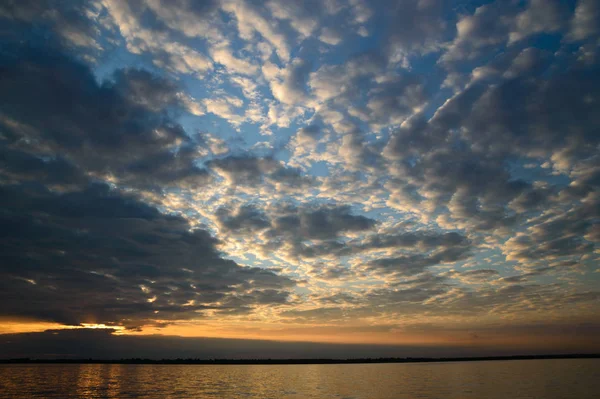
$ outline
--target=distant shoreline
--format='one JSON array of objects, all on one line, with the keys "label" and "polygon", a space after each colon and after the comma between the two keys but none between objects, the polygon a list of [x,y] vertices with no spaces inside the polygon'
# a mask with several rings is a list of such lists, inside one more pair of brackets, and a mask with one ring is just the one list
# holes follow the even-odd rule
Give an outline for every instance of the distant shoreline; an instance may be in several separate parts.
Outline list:
[{"label": "distant shoreline", "polygon": [[418,358],[413,357],[401,358],[373,358],[339,359],[190,359],[144,359],[140,358],[118,359],[38,359],[24,358],[0,359],[0,364],[122,364],[177,365],[288,365],[331,364],[361,364],[384,363],[418,363],[451,362],[494,361],[519,360],[573,359],[600,359],[600,354],[568,354],[564,355],[533,355],[511,356],[464,357]]}]

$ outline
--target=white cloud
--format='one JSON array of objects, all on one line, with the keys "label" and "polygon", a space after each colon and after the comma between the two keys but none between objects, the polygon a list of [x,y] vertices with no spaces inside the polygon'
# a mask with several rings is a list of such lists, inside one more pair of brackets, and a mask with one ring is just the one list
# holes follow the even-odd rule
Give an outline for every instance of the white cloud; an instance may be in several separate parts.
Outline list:
[{"label": "white cloud", "polygon": [[104,0],[103,4],[110,14],[115,24],[126,41],[128,50],[136,54],[140,54],[144,52],[150,52],[154,57],[154,62],[159,66],[181,73],[202,75],[212,68],[212,63],[208,57],[189,47],[171,40],[167,34],[143,27],[138,19],[139,15],[144,9],[145,5],[140,5],[134,11],[128,1]]},{"label": "white cloud", "polygon": [[341,33],[330,27],[324,27],[321,31],[319,38],[322,42],[332,45],[336,45],[340,43],[343,39],[343,37]]},{"label": "white cloud", "polygon": [[227,95],[222,95],[222,96],[210,98],[205,98],[203,101],[206,111],[214,114],[226,120],[231,124],[236,127],[246,121],[242,111],[240,108],[244,105],[243,100],[233,96]]},{"label": "white cloud", "polygon": [[240,37],[247,41],[252,41],[257,33],[274,46],[279,57],[283,62],[287,62],[290,56],[290,50],[285,36],[279,32],[274,26],[273,21],[269,21],[253,6],[242,0],[237,1],[231,0],[224,0],[223,9],[235,16]]},{"label": "white cloud", "polygon": [[258,67],[250,62],[246,60],[239,58],[235,57],[232,53],[230,49],[223,47],[215,47],[210,50],[210,54],[214,61],[225,66],[231,73],[235,73],[247,75],[253,75],[258,71]]}]

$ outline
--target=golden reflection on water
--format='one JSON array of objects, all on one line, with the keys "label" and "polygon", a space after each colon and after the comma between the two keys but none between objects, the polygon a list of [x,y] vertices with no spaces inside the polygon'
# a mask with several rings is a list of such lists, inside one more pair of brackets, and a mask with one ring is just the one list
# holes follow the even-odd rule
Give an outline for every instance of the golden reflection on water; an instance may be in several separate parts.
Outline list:
[{"label": "golden reflection on water", "polygon": [[262,399],[277,398],[303,399],[336,397],[357,399],[436,398],[458,399],[477,398],[505,399],[546,398],[564,398],[595,399],[600,391],[600,359],[580,360],[549,360],[408,364],[302,365],[209,366],[205,365],[0,365],[0,398],[22,399],[27,398],[84,398],[88,399],[103,398],[163,398],[167,399],[184,398],[258,398]]}]

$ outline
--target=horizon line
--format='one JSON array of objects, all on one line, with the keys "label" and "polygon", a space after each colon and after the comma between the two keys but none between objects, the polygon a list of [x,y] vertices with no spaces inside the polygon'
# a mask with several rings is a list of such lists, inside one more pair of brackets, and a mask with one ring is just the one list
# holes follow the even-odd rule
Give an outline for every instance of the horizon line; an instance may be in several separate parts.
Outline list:
[{"label": "horizon line", "polygon": [[590,354],[570,354],[526,355],[499,356],[455,357],[403,357],[353,358],[311,358],[303,359],[299,358],[279,359],[268,358],[262,359],[210,359],[188,358],[165,359],[133,358],[109,359],[78,358],[70,359],[64,358],[44,359],[20,358],[0,359],[0,364],[147,364],[170,365],[275,365],[344,364],[377,363],[424,363],[447,362],[491,361],[514,360],[591,359],[600,359],[600,353]]}]

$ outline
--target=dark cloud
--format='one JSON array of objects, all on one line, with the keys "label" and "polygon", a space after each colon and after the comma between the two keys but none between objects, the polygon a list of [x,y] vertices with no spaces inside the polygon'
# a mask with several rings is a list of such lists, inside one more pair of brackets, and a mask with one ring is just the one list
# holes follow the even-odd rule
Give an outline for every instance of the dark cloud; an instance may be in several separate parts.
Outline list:
[{"label": "dark cloud", "polygon": [[526,2],[516,2],[508,3],[497,1],[477,7],[473,12],[461,16],[456,24],[456,35],[448,49],[441,58],[442,63],[460,63],[467,59],[471,60],[501,49],[506,45],[510,46],[532,35],[555,33],[565,27],[570,11],[566,3],[555,0],[531,0]]},{"label": "dark cloud", "polygon": [[376,130],[377,126],[399,125],[417,110],[421,109],[426,102],[429,96],[424,87],[424,82],[420,76],[404,73],[397,77],[393,77],[378,87],[373,88],[370,92],[370,96],[367,105],[366,115],[368,115],[368,121],[373,124]]},{"label": "dark cloud", "polygon": [[[474,315],[483,312],[504,315],[509,315],[517,312],[528,313],[532,315],[536,312],[570,312],[574,315],[580,312],[581,307],[591,306],[598,301],[599,296],[597,291],[587,291],[575,292],[560,284],[508,284],[498,288],[489,284],[478,290],[471,290],[464,288],[454,288],[438,298],[431,299],[428,304],[432,312],[451,314]],[[482,282],[481,275],[478,281]]]},{"label": "dark cloud", "polygon": [[[291,252],[296,256],[308,259],[317,259],[321,257],[332,256],[342,256],[351,254],[350,249],[346,243],[334,239],[330,239],[315,243],[305,244],[300,242],[293,245]],[[269,247],[273,247],[272,243]],[[277,241],[275,243],[280,245]]]},{"label": "dark cloud", "polygon": [[4,95],[0,96],[2,140],[2,147],[15,151],[20,151],[39,158],[52,158],[57,156],[91,176],[141,188],[156,189],[171,185],[196,186],[206,183],[209,173],[195,165],[197,145],[169,115],[168,108],[178,104],[174,85],[140,70],[117,71],[114,81],[99,85],[89,69],[61,52],[60,48],[39,48],[16,46],[9,43],[2,55],[0,89]]},{"label": "dark cloud", "polygon": [[437,0],[429,1],[409,0],[407,1],[395,1],[385,2],[386,17],[389,21],[388,44],[391,57],[404,56],[411,52],[425,52],[437,49],[445,39],[445,35],[449,33],[451,25],[443,18],[452,2]]},{"label": "dark cloud", "polygon": [[[156,16],[162,18],[168,26],[174,29],[183,28],[182,26],[177,26],[177,24],[182,24],[182,22],[203,21],[209,20],[217,13],[220,1],[218,0],[205,0],[201,2],[190,0],[158,0],[152,4],[152,11]],[[183,29],[183,32],[190,36],[194,36],[193,31],[193,26],[186,26],[189,30]]]},{"label": "dark cloud", "polygon": [[36,48],[9,43],[4,47],[0,62],[0,198],[2,211],[0,215],[2,293],[3,315],[53,321],[66,324],[93,323],[120,324],[132,327],[202,317],[204,310],[233,314],[251,312],[256,305],[285,303],[294,281],[263,269],[242,267],[226,258],[216,249],[218,241],[204,230],[194,229],[183,217],[166,215],[140,200],[136,194],[109,187],[103,180],[132,188],[160,190],[166,187],[197,187],[207,181],[208,172],[196,166],[199,147],[172,118],[186,109],[176,84],[142,70],[118,70],[110,81],[99,84],[89,68],[65,54],[63,46]]},{"label": "dark cloud", "polygon": [[337,237],[340,233],[349,232],[355,232],[369,230],[377,223],[374,220],[361,215],[353,215],[349,206],[324,206],[316,209],[302,209],[293,214],[290,214],[276,218],[273,223],[273,228],[266,234],[270,236],[277,236],[290,234],[290,233],[306,239],[315,239],[320,240],[333,238]]},{"label": "dark cloud", "polygon": [[[321,258],[335,259],[341,257],[352,258],[356,266],[352,268],[339,265],[325,264],[320,262],[311,266],[310,275],[323,280],[347,279],[361,275],[376,275],[399,278],[424,272],[431,266],[463,260],[471,256],[472,244],[468,238],[456,232],[440,233],[431,231],[411,232],[381,232],[368,235],[364,238],[345,240],[339,239],[346,233],[366,231],[376,226],[372,220],[347,214],[342,218],[337,219],[336,213],[347,212],[349,208],[339,208],[330,215],[324,216],[329,210],[325,208],[318,211],[304,212],[298,215],[288,213],[284,216],[274,217],[272,221],[272,227],[263,233],[263,238],[267,241],[262,250],[267,251],[283,248],[290,257],[306,260],[317,260]],[[386,255],[377,254],[384,250]]]},{"label": "dark cloud", "polygon": [[[99,30],[90,20],[86,14],[92,11],[93,5],[77,1],[67,0],[7,0],[0,3],[0,20],[10,20],[48,29],[56,34],[56,38],[66,45],[86,49],[97,50],[101,47],[98,42]],[[13,30],[13,34],[17,35],[17,30]]]},{"label": "dark cloud", "polygon": [[[579,199],[597,189],[592,165],[599,141],[594,127],[598,124],[594,104],[599,92],[596,67],[576,64],[566,72],[556,69],[557,59],[548,59],[548,55],[534,50],[525,50],[492,62],[494,78],[477,80],[459,94],[449,100],[427,121],[417,116],[398,130],[389,141],[385,154],[393,163],[390,170],[397,178],[386,183],[398,208],[408,210],[420,205],[429,215],[448,210],[450,215],[437,218],[445,228],[458,225],[475,231],[505,229],[520,222],[523,213],[553,206],[552,202],[559,197],[568,202],[567,197],[573,195],[571,202],[574,206]],[[581,183],[565,188],[541,181],[533,184],[514,175],[508,167],[517,157],[550,160],[545,166],[566,174],[571,173],[573,181],[581,179]]]},{"label": "dark cloud", "polygon": [[519,284],[524,283],[530,280],[530,277],[534,277],[546,274],[555,269],[554,267],[541,267],[534,270],[530,272],[501,278],[501,282],[512,284]]},{"label": "dark cloud", "polygon": [[592,253],[598,242],[598,219],[600,215],[600,196],[597,190],[580,205],[573,206],[569,211],[557,214],[549,213],[536,220],[525,232],[509,239],[505,244],[503,249],[508,259],[526,262],[554,259],[567,256],[581,256]]},{"label": "dark cloud", "polygon": [[266,3],[274,18],[286,21],[288,21],[292,28],[298,32],[302,36],[307,37],[314,33],[320,26],[321,19],[326,18],[328,13],[335,12],[339,12],[345,5],[312,0],[295,3],[291,3],[284,0],[273,0]]},{"label": "dark cloud", "polygon": [[[349,280],[357,277],[354,272],[353,272],[347,267],[340,265],[333,265],[321,263],[316,264],[311,266],[309,271],[309,275],[314,278],[322,280]],[[314,248],[312,247],[306,249],[307,253],[301,254],[305,257],[312,258],[317,256],[310,254],[310,250]],[[329,301],[322,301],[325,302],[333,302],[338,303],[332,297]],[[350,298],[345,298],[344,303],[345,301]]]},{"label": "dark cloud", "polygon": [[377,307],[380,312],[396,312],[401,308],[404,315],[417,314],[423,311],[426,306],[422,304],[437,296],[445,294],[449,289],[445,283],[446,279],[427,273],[426,273],[400,283],[395,283],[396,287],[390,288],[381,288],[375,289],[367,293],[364,299],[369,306]]},{"label": "dark cloud", "polygon": [[398,277],[402,277],[416,275],[425,271],[427,267],[437,265],[443,263],[450,263],[465,259],[468,255],[469,247],[464,247],[460,246],[441,249],[425,255],[421,254],[406,255],[390,258],[382,258],[371,261],[365,264],[362,268],[380,274]]},{"label": "dark cloud", "polygon": [[169,106],[177,106],[180,101],[178,97],[180,89],[175,82],[162,77],[157,76],[147,71],[138,69],[123,69],[117,70],[114,74],[114,88],[121,93],[123,97],[133,104],[145,107],[154,112],[164,111]]},{"label": "dark cloud", "polygon": [[[392,152],[410,154],[410,148],[420,152],[415,167],[402,167],[403,172],[416,173],[420,164],[428,158],[422,154],[440,152],[432,143],[453,140],[452,130],[457,129],[464,140],[455,139],[454,149],[444,149],[456,160],[457,148],[468,146],[467,156],[481,175],[481,181],[477,182],[463,176],[454,178],[445,175],[445,181],[454,187],[445,193],[453,195],[450,206],[452,214],[472,217],[475,210],[480,211],[488,207],[486,198],[495,198],[495,214],[489,213],[489,220],[512,222],[509,212],[501,211],[508,201],[511,208],[519,213],[550,205],[551,198],[560,188],[549,185],[532,186],[517,181],[506,173],[506,164],[517,155],[552,160],[552,166],[559,171],[580,170],[594,182],[592,168],[578,166],[592,163],[598,144],[593,100],[598,92],[595,67],[576,64],[566,72],[555,70],[557,60],[549,63],[546,55],[537,50],[527,49],[520,53],[508,64],[498,70],[499,64],[496,59],[492,65],[497,77],[500,72],[507,80],[495,81],[493,85],[482,82],[476,82],[442,107],[428,124],[416,123],[402,131],[390,143]],[[436,192],[441,186],[437,177],[444,176],[439,168],[431,177],[419,176],[413,184],[426,187],[420,189],[431,195],[431,190],[427,190],[430,181]],[[565,197],[578,191],[581,196],[597,189],[597,183],[587,184],[573,184],[560,194]],[[451,169],[452,162],[445,162],[446,171]],[[477,159],[483,154],[486,159],[485,164]],[[409,159],[413,155],[402,155],[400,158]],[[458,189],[465,182],[469,188]]]},{"label": "dark cloud", "polygon": [[[492,269],[452,271],[436,275],[430,272],[409,276],[384,288],[375,288],[362,294],[360,303],[374,308],[383,314],[397,314],[406,317],[420,318],[425,313],[430,316],[439,316],[443,317],[456,316],[464,318],[484,314],[489,315],[493,314],[509,317],[516,313],[533,317],[541,312],[570,312],[574,315],[579,314],[587,314],[584,309],[594,307],[598,300],[598,292],[594,290],[575,292],[563,284],[544,284],[527,283],[523,280],[505,282],[498,279],[499,273]],[[456,285],[451,281],[458,278],[463,285]],[[352,311],[348,311],[348,317],[353,317]]]},{"label": "dark cloud", "polygon": [[214,213],[217,218],[219,227],[237,234],[251,233],[255,231],[264,229],[270,226],[270,221],[264,213],[252,205],[243,205],[234,210],[226,207],[221,207]]},{"label": "dark cloud", "polygon": [[[297,248],[297,255],[308,259],[326,256],[352,256],[356,265],[352,270],[339,266],[334,266],[317,265],[313,266],[312,273],[320,278],[329,279],[346,278],[357,274],[378,275],[388,278],[400,278],[419,274],[425,272],[428,267],[446,263],[450,263],[465,259],[470,256],[471,242],[466,237],[454,232],[450,233],[420,232],[381,232],[376,234],[372,234],[363,239],[359,239],[342,242],[330,240],[310,245],[302,245]],[[381,251],[386,251],[388,256],[375,255]]]},{"label": "dark cloud", "polygon": [[574,40],[579,40],[592,39],[600,33],[600,4],[595,0],[578,0],[574,13],[570,22],[570,30],[568,36],[569,39]]},{"label": "dark cloud", "polygon": [[317,125],[309,125],[298,130],[297,135],[306,138],[316,139],[318,136],[321,130],[319,126]]},{"label": "dark cloud", "polygon": [[[267,241],[263,250],[271,250],[286,246],[291,256],[314,257],[330,251],[335,248],[340,249],[344,245],[336,242],[337,238],[342,235],[367,231],[373,228],[377,222],[373,219],[360,215],[353,215],[349,206],[336,206],[324,205],[320,206],[299,208],[288,207],[277,212],[272,216],[271,227],[262,234]],[[306,245],[303,241],[318,241],[313,245]]]},{"label": "dark cloud", "polygon": [[456,27],[457,34],[449,50],[443,55],[442,60],[446,62],[459,61],[480,56],[482,49],[498,45],[507,41],[510,30],[510,26],[515,17],[516,12],[516,8],[513,6],[508,7],[500,2],[494,2],[492,3],[483,5],[477,8],[472,15],[465,15],[457,22]]},{"label": "dark cloud", "polygon": [[[552,156],[555,152],[559,162],[564,157],[564,162],[568,162],[570,157],[584,158],[593,154],[599,140],[594,127],[598,124],[594,102],[600,91],[597,67],[583,67],[552,75],[548,78],[529,79],[525,77],[507,81],[503,84],[486,89],[475,101],[470,100],[470,111],[460,115],[467,139],[475,149],[493,154],[500,152],[520,153],[527,156]],[[449,106],[439,117],[444,119],[459,110]]]},{"label": "dark cloud", "polygon": [[176,216],[163,215],[152,207],[102,185],[91,186],[83,191],[57,193],[35,185],[1,186],[2,212],[0,221],[2,240],[2,287],[0,296],[4,315],[49,320],[67,324],[92,323],[122,324],[133,326],[151,323],[157,319],[166,321],[202,317],[202,310],[211,309],[218,311],[250,311],[254,305],[286,303],[288,290],[294,282],[264,269],[242,267],[222,257],[215,247],[217,240],[204,230],[191,230],[186,220]]},{"label": "dark cloud", "polygon": [[[404,206],[413,206],[420,202],[427,202],[425,209],[433,213],[444,208],[448,209],[453,218],[466,221],[476,230],[490,230],[515,224],[515,217],[505,209],[507,203],[530,187],[529,183],[512,179],[501,160],[476,153],[469,149],[455,149],[434,146],[414,157],[410,155],[402,156],[406,161],[398,164],[396,168],[398,175],[404,175],[403,179],[388,185],[391,190],[402,192],[401,201],[408,202]],[[398,136],[389,143],[395,146],[395,140],[403,140]]]},{"label": "dark cloud", "polygon": [[42,181],[49,185],[70,188],[75,187],[79,187],[88,183],[89,179],[85,172],[70,162],[58,155],[51,157],[41,158],[23,151],[0,147],[0,178],[4,181],[10,183],[16,183],[24,181],[32,181],[30,182]]},{"label": "dark cloud", "polygon": [[292,104],[303,103],[307,96],[307,87],[306,85],[309,73],[311,72],[312,65],[299,59],[295,59],[282,73],[280,80],[271,82],[271,90],[276,98],[283,103],[288,104]]},{"label": "dark cloud", "polygon": [[264,209],[260,209],[251,204],[234,207],[221,207],[215,213],[217,225],[223,232],[250,238],[256,236],[261,241],[260,248],[263,253],[270,253],[275,250],[282,249],[287,255],[297,258],[315,258],[319,256],[345,253],[350,254],[350,247],[338,240],[342,237],[368,231],[375,227],[377,223],[374,219],[354,214],[350,206],[328,205],[307,205],[302,208],[283,202]]},{"label": "dark cloud", "polygon": [[426,232],[408,232],[398,233],[392,232],[387,234],[383,233],[368,236],[360,243],[354,246],[356,251],[374,250],[392,248],[413,248],[424,251],[441,247],[451,247],[468,245],[468,239],[464,236],[455,232],[442,233]]},{"label": "dark cloud", "polygon": [[393,258],[383,258],[370,261],[364,266],[366,270],[375,272],[377,274],[381,274],[404,277],[419,274],[425,271],[427,266],[435,265],[437,262],[428,259],[421,255],[413,255],[409,256],[405,256]]},{"label": "dark cloud", "polygon": [[301,174],[300,170],[285,166],[282,162],[271,157],[259,157],[248,155],[233,155],[212,160],[207,163],[207,167],[223,175],[231,185],[256,186],[262,183],[271,184],[282,184],[290,188],[299,188],[308,184],[310,180]]},{"label": "dark cloud", "polygon": [[308,83],[311,88],[314,95],[321,101],[329,101],[334,104],[347,106],[352,99],[355,99],[362,94],[362,90],[370,83],[370,79],[379,73],[384,73],[386,65],[385,58],[380,53],[374,52],[365,52],[352,57],[343,64],[339,65],[324,65],[315,71],[310,73]]},{"label": "dark cloud", "polygon": [[468,270],[460,272],[455,271],[451,271],[445,274],[449,277],[458,279],[462,282],[474,284],[480,283],[484,283],[498,278],[499,274],[498,270],[492,269],[478,269],[474,270]]}]

